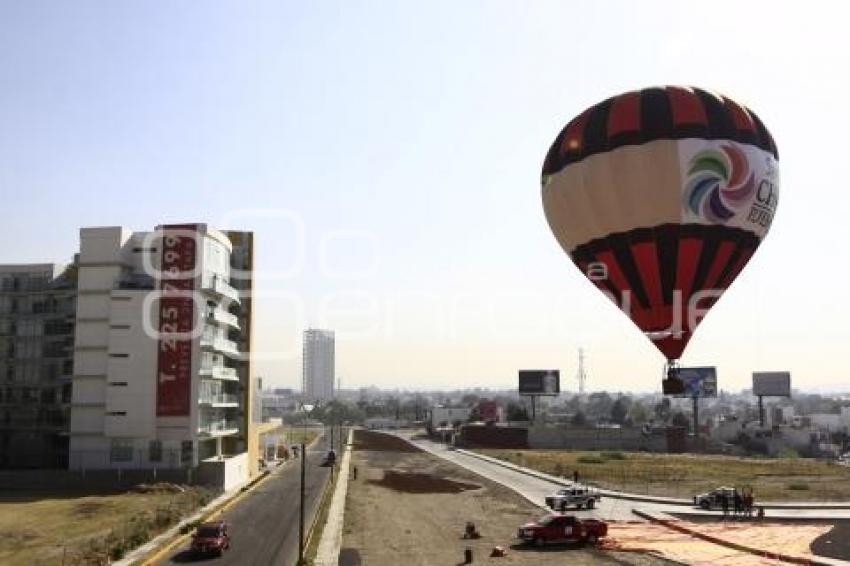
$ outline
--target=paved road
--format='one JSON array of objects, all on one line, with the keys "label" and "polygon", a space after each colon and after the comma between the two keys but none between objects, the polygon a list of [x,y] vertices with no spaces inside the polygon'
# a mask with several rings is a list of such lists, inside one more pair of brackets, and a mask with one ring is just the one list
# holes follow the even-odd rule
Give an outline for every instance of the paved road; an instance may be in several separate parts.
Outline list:
[{"label": "paved road", "polygon": [[[272,475],[240,501],[225,511],[224,516],[228,523],[233,547],[222,556],[206,559],[192,556],[187,542],[157,564],[178,564],[194,562],[222,565],[291,566],[297,562],[299,525],[299,506],[300,460],[295,460],[274,471]],[[322,438],[307,453],[305,491],[305,533],[311,524],[330,469],[318,466],[326,451],[326,438]]]},{"label": "paved road", "polygon": [[[414,445],[514,490],[544,510],[548,511],[544,504],[544,498],[563,486],[556,483],[535,477],[453,450],[448,450],[444,444],[424,439],[410,439],[408,434],[400,433],[399,435],[411,441]],[[603,497],[599,505],[593,510],[580,510],[575,513],[580,516],[611,520],[642,520],[632,513],[632,509],[639,509],[647,512],[686,515],[690,518],[719,515],[717,511],[709,512],[686,506],[618,499],[611,497]],[[772,519],[807,520],[850,520],[850,510],[821,508],[819,509],[768,509],[765,516]]]},{"label": "paved road", "polygon": [[[423,439],[410,440],[414,445],[489,479],[501,484],[515,491],[545,511],[549,511],[544,504],[545,497],[562,487],[552,482],[524,474],[520,472],[455,451],[446,449],[445,445]],[[578,516],[614,520],[639,520],[631,511],[634,506],[633,502],[604,498],[594,510],[580,510],[575,512]]]}]

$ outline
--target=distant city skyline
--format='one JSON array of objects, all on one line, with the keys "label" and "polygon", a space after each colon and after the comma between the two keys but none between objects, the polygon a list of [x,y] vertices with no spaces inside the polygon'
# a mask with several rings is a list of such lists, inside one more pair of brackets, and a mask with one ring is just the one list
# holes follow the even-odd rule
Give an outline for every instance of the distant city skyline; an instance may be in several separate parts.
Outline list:
[{"label": "distant city skyline", "polygon": [[127,226],[140,230],[159,223],[194,221],[254,231],[256,245],[254,365],[268,387],[300,387],[301,337],[307,327],[334,328],[338,369],[347,387],[404,385],[414,389],[515,386],[518,368],[561,368],[564,390],[574,389],[579,347],[585,348],[589,390],[659,391],[663,360],[648,340],[578,272],[553,239],[543,214],[539,181],[544,154],[563,124],[588,106],[623,91],[659,84],[697,85],[727,94],[758,112],[779,146],[782,196],[771,232],[749,265],[701,325],[682,359],[683,365],[716,365],[720,390],[747,389],[752,371],[789,370],[796,389],[845,390],[849,306],[836,288],[848,273],[840,247],[848,232],[840,215],[850,204],[840,173],[848,118],[843,106],[848,60],[841,8],[753,2],[693,14],[690,6],[674,2],[617,2],[576,6],[555,2],[439,2],[426,4],[209,2],[202,11],[187,3],[138,3],[4,2],[0,11],[0,194],[9,206],[0,231],[5,246],[0,263],[71,262],[81,226]]}]

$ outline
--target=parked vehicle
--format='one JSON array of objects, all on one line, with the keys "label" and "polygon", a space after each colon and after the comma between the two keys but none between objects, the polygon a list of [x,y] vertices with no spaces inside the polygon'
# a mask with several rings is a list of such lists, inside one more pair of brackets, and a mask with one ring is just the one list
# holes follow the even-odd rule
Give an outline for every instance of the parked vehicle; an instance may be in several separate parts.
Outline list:
[{"label": "parked vehicle", "polygon": [[705,493],[694,496],[694,505],[706,510],[722,508],[724,496],[727,498],[728,505],[732,507],[735,489],[730,487],[720,487]]},{"label": "parked vehicle", "polygon": [[320,465],[324,467],[328,466],[332,466],[335,464],[336,456],[334,450],[329,450],[325,456],[321,464]]},{"label": "parked vehicle", "polygon": [[585,507],[592,510],[601,499],[601,496],[598,491],[588,486],[576,484],[569,487],[561,489],[552,495],[546,497],[545,502],[548,507],[556,511],[564,511],[569,507],[574,506],[578,509]]},{"label": "parked vehicle", "polygon": [[201,524],[192,536],[191,551],[196,554],[210,554],[221,555],[230,548],[230,539],[227,530],[227,525],[225,521],[219,520],[220,521],[209,522]]},{"label": "parked vehicle", "polygon": [[580,519],[572,515],[552,514],[527,523],[519,528],[517,537],[524,542],[540,546],[550,543],[579,542],[594,544],[601,538],[607,535],[608,524],[603,521],[592,519]]}]

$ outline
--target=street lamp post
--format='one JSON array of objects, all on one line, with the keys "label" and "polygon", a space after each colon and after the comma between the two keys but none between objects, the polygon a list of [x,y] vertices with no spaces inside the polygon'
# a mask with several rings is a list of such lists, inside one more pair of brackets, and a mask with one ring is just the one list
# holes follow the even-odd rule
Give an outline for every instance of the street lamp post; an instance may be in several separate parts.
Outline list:
[{"label": "street lamp post", "polygon": [[[299,520],[299,554],[298,563],[302,564],[304,556],[304,525],[305,493],[306,448],[303,434],[304,430],[302,430],[302,436],[300,446],[301,465],[300,482],[300,497]],[[302,413],[308,415],[313,410],[314,405],[301,404]],[[303,429],[307,429],[302,418]]]}]

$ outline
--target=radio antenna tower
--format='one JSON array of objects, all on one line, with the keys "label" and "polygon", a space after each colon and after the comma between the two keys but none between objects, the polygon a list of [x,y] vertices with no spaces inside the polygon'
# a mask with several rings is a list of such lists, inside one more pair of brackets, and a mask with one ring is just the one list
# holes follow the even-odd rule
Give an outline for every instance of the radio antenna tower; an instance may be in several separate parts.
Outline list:
[{"label": "radio antenna tower", "polygon": [[583,348],[579,348],[579,362],[577,374],[578,392],[581,396],[585,393],[585,389],[587,376],[584,363],[585,359]]}]

